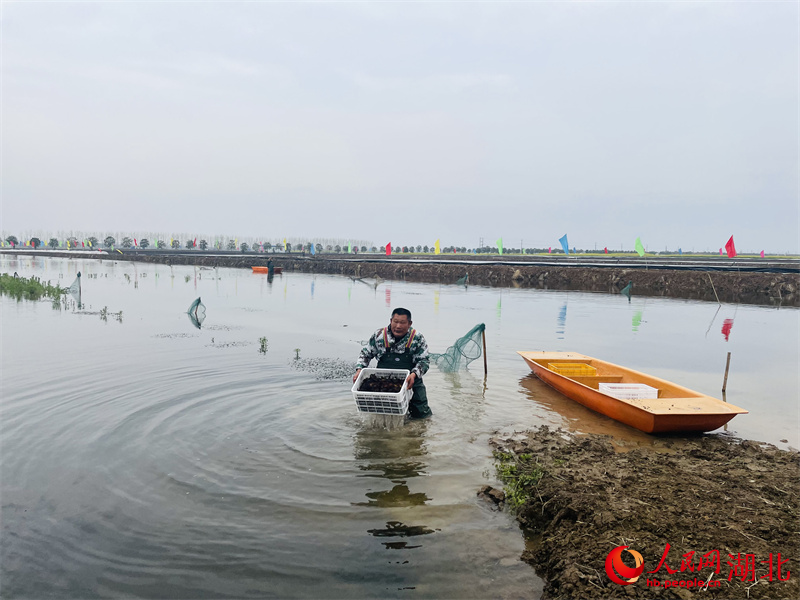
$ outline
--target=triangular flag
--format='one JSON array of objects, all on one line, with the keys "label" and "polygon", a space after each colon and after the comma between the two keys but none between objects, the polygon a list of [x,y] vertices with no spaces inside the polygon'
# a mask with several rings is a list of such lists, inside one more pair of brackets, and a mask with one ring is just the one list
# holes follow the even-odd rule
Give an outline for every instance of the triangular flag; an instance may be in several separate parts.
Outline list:
[{"label": "triangular flag", "polygon": [[679,255],[682,255],[682,250],[683,249],[679,248]]},{"label": "triangular flag", "polygon": [[762,250],[760,254],[760,257],[763,258],[765,257],[765,254],[763,250]]},{"label": "triangular flag", "polygon": [[606,246],[604,249],[605,254],[608,254],[608,249]]},{"label": "triangular flag", "polygon": [[348,253],[352,253],[352,243],[350,242],[348,242]]},{"label": "triangular flag", "polygon": [[286,251],[287,246],[287,242],[286,238],[284,238],[283,243],[284,247],[284,251]]},{"label": "triangular flag", "polygon": [[552,247],[549,247],[548,250],[548,254],[551,254],[552,252]]},{"label": "triangular flag", "polygon": [[387,256],[391,255],[392,247],[391,248],[391,243],[387,243],[386,247],[386,251],[385,251]]},{"label": "triangular flag", "polygon": [[312,256],[315,255],[315,245],[316,244],[312,243],[310,245],[310,252]]},{"label": "triangular flag", "polygon": [[635,249],[639,256],[644,256],[645,252],[645,250],[640,238],[638,236],[635,241]]},{"label": "triangular flag", "polygon": [[733,237],[732,235],[726,244],[725,243],[725,248],[727,252],[728,258],[733,258],[737,255],[734,243]]},{"label": "triangular flag", "polygon": [[501,255],[503,254],[503,243],[502,238],[501,238],[497,240],[496,244],[498,248],[500,256]]},{"label": "triangular flag", "polygon": [[720,257],[723,253],[723,249],[721,247],[719,250]]},{"label": "triangular flag", "polygon": [[138,243],[136,238],[134,238],[134,245],[137,246],[138,246]]},{"label": "triangular flag", "polygon": [[570,254],[569,253],[567,234],[563,234],[565,235],[558,239],[566,255]]},{"label": "triangular flag", "polygon": [[437,239],[434,246],[434,252],[436,255],[440,254],[441,251],[440,246],[440,241],[441,240]]}]

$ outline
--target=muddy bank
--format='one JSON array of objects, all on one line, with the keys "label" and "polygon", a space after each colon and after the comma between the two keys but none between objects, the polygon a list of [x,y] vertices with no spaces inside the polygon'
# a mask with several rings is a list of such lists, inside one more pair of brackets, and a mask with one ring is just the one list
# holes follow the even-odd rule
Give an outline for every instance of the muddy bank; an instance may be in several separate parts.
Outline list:
[{"label": "muddy bank", "polygon": [[[592,434],[580,437],[542,427],[536,431],[491,439],[500,472],[506,475],[506,495],[494,490],[483,490],[488,503],[502,501],[499,506],[517,503],[517,519],[530,540],[523,557],[546,582],[543,598],[553,599],[600,598],[800,598],[800,454],[751,441],[743,441],[722,435],[653,438],[652,444],[625,448],[615,447],[610,436]],[[617,584],[608,576],[605,563],[610,552],[623,544],[641,555],[644,565],[638,580],[628,585]],[[630,568],[635,568],[635,556],[624,551],[620,559]],[[697,569],[701,562],[715,563],[715,551],[719,551],[719,573],[715,564]]]},{"label": "muddy bank", "polygon": [[[457,263],[438,263],[423,259],[410,258],[405,260],[383,261],[373,255],[361,259],[316,257],[279,254],[246,254],[160,253],[127,251],[115,254],[86,253],[89,257],[108,260],[129,260],[141,262],[245,268],[265,265],[268,259],[288,272],[321,273],[365,278],[378,277],[385,279],[453,285],[466,275],[470,285],[598,292],[617,294],[631,281],[633,296],[664,297],[717,302],[717,296],[721,302],[781,306],[800,306],[800,276],[794,273],[770,273],[739,271],[717,271],[607,267],[600,268],[558,265],[521,265],[510,264],[477,264],[467,256]],[[46,256],[48,252],[39,250],[34,254]]]}]

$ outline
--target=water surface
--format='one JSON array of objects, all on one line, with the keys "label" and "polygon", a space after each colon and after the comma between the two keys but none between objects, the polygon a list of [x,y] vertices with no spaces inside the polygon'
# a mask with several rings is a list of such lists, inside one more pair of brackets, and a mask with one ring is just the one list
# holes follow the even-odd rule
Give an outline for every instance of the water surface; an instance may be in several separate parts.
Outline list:
[{"label": "water surface", "polygon": [[[798,447],[798,311],[608,295],[388,282],[374,287],[342,277],[287,273],[272,280],[245,270],[1,256],[0,269],[68,285],[82,272],[82,308],[73,299],[56,311],[49,302],[2,300],[2,589],[4,597],[166,597],[170,598],[327,597],[537,597],[542,585],[531,568],[518,560],[525,544],[513,520],[475,497],[481,484],[496,484],[488,437],[543,424],[610,434],[625,442],[647,444],[653,439],[573,404],[532,378],[516,350],[572,350],[623,364],[719,397],[727,351],[732,353],[727,400],[750,410],[719,433]],[[481,360],[458,374],[444,374],[433,368],[425,379],[434,418],[386,430],[357,415],[347,378],[322,379],[341,373],[343,360],[354,363],[363,340],[386,323],[392,307],[407,306],[433,351],[442,351],[477,323],[486,322],[489,372],[485,379]],[[185,312],[198,296],[206,307],[206,319],[198,330]]]}]

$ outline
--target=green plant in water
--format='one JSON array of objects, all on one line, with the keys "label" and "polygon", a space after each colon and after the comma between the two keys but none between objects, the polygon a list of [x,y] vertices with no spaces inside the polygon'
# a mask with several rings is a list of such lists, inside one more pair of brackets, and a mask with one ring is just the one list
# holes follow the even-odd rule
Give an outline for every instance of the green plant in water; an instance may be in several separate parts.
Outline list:
[{"label": "green plant in water", "polygon": [[299,357],[300,350],[299,348],[295,348],[294,350],[296,354],[295,359],[295,360],[299,360],[300,356]]},{"label": "green plant in water", "polygon": [[188,283],[190,281],[190,277],[189,275],[185,275],[184,281]]},{"label": "green plant in water", "polygon": [[533,498],[533,492],[545,473],[544,469],[536,462],[530,462],[534,455],[528,454],[517,455],[496,451],[492,454],[498,462],[495,466],[497,477],[503,482],[506,501],[513,511],[519,509]]},{"label": "green plant in water", "polygon": [[259,350],[260,354],[261,353],[265,355],[268,349],[268,341],[266,337],[260,337],[259,340],[260,345]]},{"label": "green plant in water", "polygon": [[7,274],[0,274],[0,293],[13,297],[19,301],[24,299],[31,300],[37,300],[47,297],[55,299],[59,299],[67,290],[58,285],[52,286],[49,281],[44,283],[38,278],[34,276],[30,278],[18,277]]}]

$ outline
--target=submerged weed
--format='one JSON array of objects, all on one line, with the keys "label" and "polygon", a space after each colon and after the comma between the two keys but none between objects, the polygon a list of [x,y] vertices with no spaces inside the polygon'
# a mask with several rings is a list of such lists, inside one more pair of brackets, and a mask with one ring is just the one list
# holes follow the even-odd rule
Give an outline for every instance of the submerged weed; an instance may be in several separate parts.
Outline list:
[{"label": "submerged weed", "polygon": [[260,337],[259,340],[260,347],[259,348],[259,352],[265,355],[268,349],[268,341],[266,337]]}]

